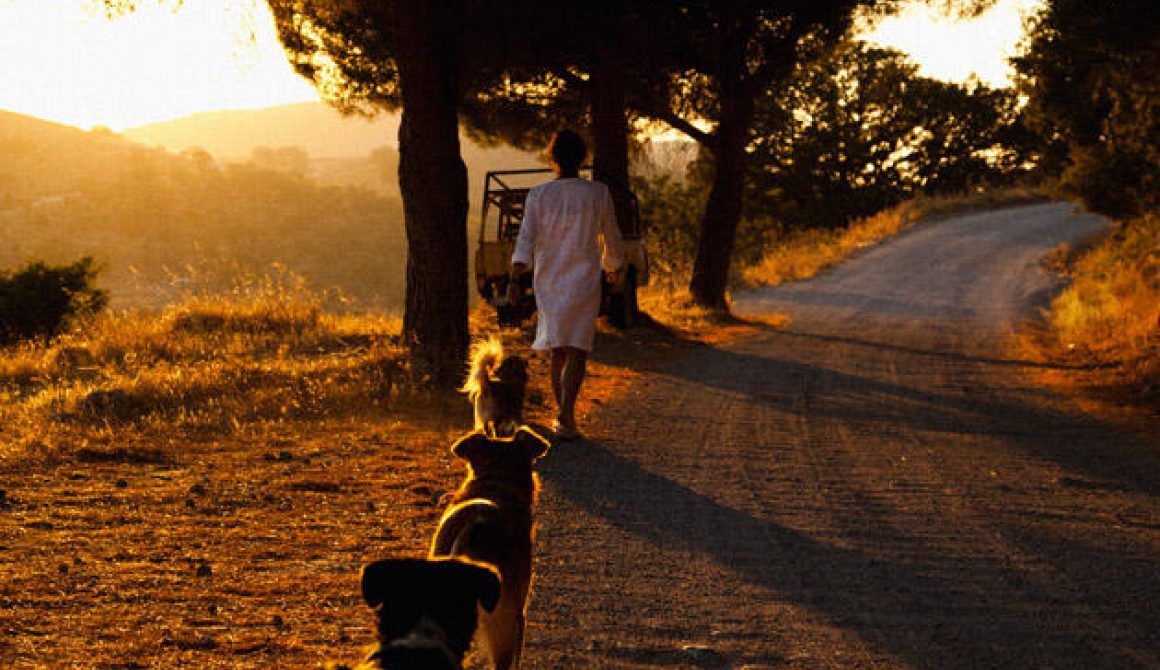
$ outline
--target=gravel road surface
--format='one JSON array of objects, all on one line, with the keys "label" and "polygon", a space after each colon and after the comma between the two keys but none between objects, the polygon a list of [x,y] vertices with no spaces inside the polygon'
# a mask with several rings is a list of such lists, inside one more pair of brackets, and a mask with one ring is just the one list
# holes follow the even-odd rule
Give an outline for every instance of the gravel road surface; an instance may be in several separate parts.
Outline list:
[{"label": "gravel road surface", "polygon": [[1010,353],[1008,337],[1058,287],[1038,262],[1055,245],[1099,230],[1103,222],[1056,203],[969,215],[920,226],[817,279],[736,296],[739,314],[787,313],[791,322],[723,345],[692,347],[640,376],[626,393],[587,417],[588,440],[558,445],[543,463],[537,567],[523,667],[535,669],[610,668],[1160,668],[1160,437],[1126,432],[1089,415],[1028,380],[1029,363]]}]

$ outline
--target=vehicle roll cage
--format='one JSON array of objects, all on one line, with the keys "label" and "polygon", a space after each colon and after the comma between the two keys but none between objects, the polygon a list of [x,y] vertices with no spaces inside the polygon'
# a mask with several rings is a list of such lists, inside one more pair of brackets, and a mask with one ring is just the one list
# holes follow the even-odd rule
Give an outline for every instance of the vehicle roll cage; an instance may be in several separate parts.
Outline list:
[{"label": "vehicle roll cage", "polygon": [[[488,218],[493,208],[497,211],[497,221],[495,225],[496,239],[514,239],[518,235],[519,227],[523,217],[526,198],[532,186],[514,186],[509,183],[511,177],[552,173],[551,168],[529,168],[516,170],[490,171],[486,173],[479,233],[481,241],[487,239]],[[623,236],[627,239],[639,239],[642,235],[639,211],[639,201],[627,186],[613,185],[614,196],[627,197],[631,203],[629,221],[617,221]],[[592,166],[583,166],[579,171],[591,174]]]}]

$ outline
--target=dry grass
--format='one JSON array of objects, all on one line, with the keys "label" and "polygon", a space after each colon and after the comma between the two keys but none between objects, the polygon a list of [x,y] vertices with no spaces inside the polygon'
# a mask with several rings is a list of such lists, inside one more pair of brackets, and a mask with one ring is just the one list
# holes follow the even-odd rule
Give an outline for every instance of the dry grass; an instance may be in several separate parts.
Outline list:
[{"label": "dry grass", "polygon": [[1045,197],[1033,190],[1022,188],[997,189],[957,196],[920,196],[878,214],[851,222],[847,227],[839,229],[810,229],[790,232],[780,238],[758,263],[739,272],[740,288],[774,285],[789,281],[806,279],[857,254],[862,250],[918,223],[944,217],[1002,206],[1042,201]]},{"label": "dry grass", "polygon": [[267,429],[282,422],[317,417],[356,416],[382,409],[406,384],[406,367],[398,341],[399,320],[369,315],[339,315],[322,313],[320,299],[298,286],[270,280],[222,294],[200,294],[158,313],[128,312],[104,317],[79,331],[46,343],[24,345],[0,355],[0,425],[6,426],[0,460],[40,457],[66,457],[71,444],[114,444],[127,437],[166,435],[223,435]]},{"label": "dry grass", "polygon": [[[421,426],[399,420],[410,395],[396,318],[327,314],[300,283],[269,279],[220,294],[200,294],[157,314],[122,312],[52,342],[25,345],[0,354],[0,482],[0,629],[0,666],[25,668],[316,667],[326,658],[356,659],[370,638],[369,619],[356,591],[358,567],[368,559],[389,554],[421,555],[439,491],[452,489],[457,473],[443,447],[452,437],[447,421]],[[379,507],[391,511],[386,525]]]},{"label": "dry grass", "polygon": [[1119,224],[1103,239],[1090,241],[1074,249],[1063,248],[1050,261],[1051,267],[1071,277],[1071,285],[1053,301],[1035,338],[1038,347],[1048,359],[1068,363],[1071,368],[1087,366],[1094,369],[1085,373],[1069,375],[1061,383],[1082,387],[1096,395],[1111,395],[1122,401],[1154,406],[1160,398],[1160,216],[1153,214]]},{"label": "dry grass", "polygon": [[769,315],[738,317],[694,304],[689,297],[687,290],[672,283],[655,282],[641,290],[638,296],[640,308],[655,325],[675,336],[686,340],[709,344],[721,343],[750,332],[756,327],[782,327],[790,320],[784,315]]},{"label": "dry grass", "polygon": [[[438,518],[440,497],[457,486],[465,470],[447,451],[453,440],[470,427],[470,408],[462,398],[427,394],[410,384],[403,354],[395,342],[399,321],[365,315],[332,315],[321,309],[317,297],[280,282],[262,282],[219,294],[203,293],[157,314],[118,314],[59,340],[0,351],[0,631],[0,668],[313,668],[328,660],[356,661],[373,640],[372,616],[358,593],[359,566],[385,556],[423,556]],[[623,391],[643,358],[671,355],[658,332],[642,328],[631,336],[601,327],[602,360],[593,361],[579,411],[582,415]],[[546,358],[532,357],[528,418],[542,424],[551,416]],[[531,333],[526,327],[498,333],[512,349],[527,353]],[[472,315],[473,330],[494,332],[494,315],[482,308]]]},{"label": "dry grass", "polygon": [[368,315],[334,315],[321,310],[319,299],[294,282],[271,280],[240,285],[222,294],[201,293],[157,314],[125,313],[109,316],[66,338],[0,351],[0,630],[0,668],[318,667],[327,659],[356,661],[373,638],[370,616],[358,593],[358,569],[369,560],[388,555],[422,556],[439,513],[438,498],[456,486],[464,471],[446,449],[471,422],[465,401],[425,393],[410,383],[403,351],[396,345],[399,320]]}]

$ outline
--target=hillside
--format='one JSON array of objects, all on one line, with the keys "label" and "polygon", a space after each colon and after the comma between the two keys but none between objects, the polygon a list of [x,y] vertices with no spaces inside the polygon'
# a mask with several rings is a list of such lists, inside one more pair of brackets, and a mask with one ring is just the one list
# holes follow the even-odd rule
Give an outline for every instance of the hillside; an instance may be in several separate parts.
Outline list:
[{"label": "hillside", "polygon": [[249,164],[219,163],[203,152],[171,153],[163,149],[145,147],[103,130],[85,131],[16,114],[0,112],[0,268],[15,267],[34,259],[61,263],[92,254],[104,265],[103,284],[111,291],[114,306],[159,305],[207,284],[232,282],[237,274],[261,276],[275,263],[301,276],[315,289],[337,288],[348,295],[388,309],[399,306],[403,285],[404,249],[401,206],[398,200],[364,188],[329,185],[311,177]]},{"label": "hillside", "polygon": [[[121,135],[135,142],[179,153],[192,149],[203,149],[219,162],[245,162],[254,160],[255,151],[292,150],[304,152],[309,160],[308,175],[323,183],[368,188],[397,198],[397,141],[399,118],[397,114],[383,114],[373,118],[343,115],[323,103],[301,103],[264,109],[209,112],[126,130]],[[486,171],[534,167],[544,164],[539,155],[506,147],[483,147],[463,137],[461,149],[468,170],[472,201],[477,203]]]},{"label": "hillside", "polygon": [[301,103],[264,109],[205,112],[173,120],[127,129],[121,133],[124,137],[148,146],[157,146],[177,152],[193,147],[202,148],[219,160],[246,161],[255,147],[299,147],[315,158],[360,158],[379,145],[397,145],[398,115],[381,115],[372,119],[355,116],[345,116],[323,103]]}]

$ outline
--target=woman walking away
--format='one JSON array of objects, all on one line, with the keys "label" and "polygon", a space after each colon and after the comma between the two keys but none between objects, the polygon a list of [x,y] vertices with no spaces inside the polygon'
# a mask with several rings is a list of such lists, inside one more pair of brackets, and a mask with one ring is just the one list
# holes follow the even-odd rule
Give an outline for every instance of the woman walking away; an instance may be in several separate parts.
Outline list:
[{"label": "woman walking away", "polygon": [[[578,171],[587,154],[586,145],[577,133],[564,129],[553,136],[548,151],[556,179],[531,189],[528,195],[512,261],[512,279],[534,267],[533,283],[538,312],[536,337],[532,348],[551,351],[552,386],[559,414],[553,428],[561,439],[579,438],[575,417],[575,405],[585,374],[587,357],[592,348],[601,298],[601,268],[614,284],[623,261],[622,241],[610,192],[604,184],[579,178]],[[509,289],[514,290],[516,282],[510,281]]]}]

